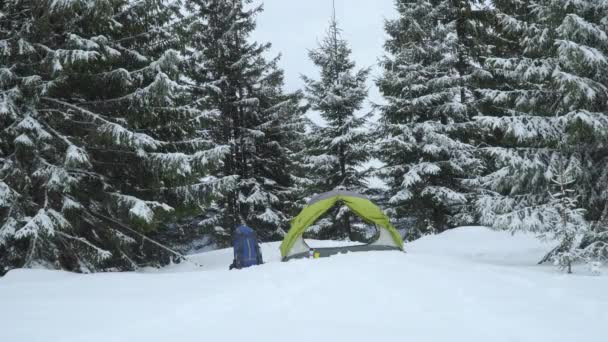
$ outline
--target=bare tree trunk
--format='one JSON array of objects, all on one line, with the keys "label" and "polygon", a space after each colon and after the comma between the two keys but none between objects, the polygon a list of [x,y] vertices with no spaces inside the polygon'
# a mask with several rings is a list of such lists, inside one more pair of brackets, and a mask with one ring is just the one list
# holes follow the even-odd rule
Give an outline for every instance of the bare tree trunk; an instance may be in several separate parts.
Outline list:
[{"label": "bare tree trunk", "polygon": [[553,249],[542,258],[538,263],[539,265],[548,262],[553,256],[561,247],[561,244]]}]

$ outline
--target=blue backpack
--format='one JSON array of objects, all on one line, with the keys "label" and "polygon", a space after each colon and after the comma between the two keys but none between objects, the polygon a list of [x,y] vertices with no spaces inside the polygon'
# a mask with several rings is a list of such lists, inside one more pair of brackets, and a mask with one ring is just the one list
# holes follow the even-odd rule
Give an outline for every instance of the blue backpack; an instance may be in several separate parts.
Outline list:
[{"label": "blue backpack", "polygon": [[242,225],[235,230],[233,237],[234,259],[233,264],[229,266],[231,270],[234,268],[239,269],[261,264],[263,263],[262,254],[257,240],[257,236],[254,230],[249,227]]}]

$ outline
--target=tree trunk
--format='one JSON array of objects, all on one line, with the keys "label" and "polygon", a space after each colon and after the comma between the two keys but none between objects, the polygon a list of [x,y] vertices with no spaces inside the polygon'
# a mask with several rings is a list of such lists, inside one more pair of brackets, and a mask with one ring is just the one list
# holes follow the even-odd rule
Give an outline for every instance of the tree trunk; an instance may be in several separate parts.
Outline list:
[{"label": "tree trunk", "polygon": [[456,67],[460,77],[460,102],[463,104],[467,103],[466,88],[466,84],[464,80],[467,71],[468,65],[464,51],[466,47],[468,47],[466,23],[467,19],[470,15],[471,9],[460,0],[453,0],[453,5],[456,9],[456,32],[458,39],[458,52],[457,50],[458,59]]},{"label": "tree trunk", "polygon": [[554,254],[561,248],[561,243],[560,245],[556,247],[553,249],[542,258],[538,263],[540,265],[545,263],[549,261]]}]

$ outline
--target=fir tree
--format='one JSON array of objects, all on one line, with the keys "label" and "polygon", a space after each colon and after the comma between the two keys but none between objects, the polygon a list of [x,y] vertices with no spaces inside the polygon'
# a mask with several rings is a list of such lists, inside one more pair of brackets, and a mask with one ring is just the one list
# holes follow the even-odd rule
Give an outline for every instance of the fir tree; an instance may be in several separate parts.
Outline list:
[{"label": "fir tree", "polygon": [[479,60],[485,51],[482,45],[475,41],[481,26],[469,1],[402,0],[396,2],[400,17],[385,24],[389,38],[385,45],[387,54],[382,63],[384,74],[377,82],[387,104],[381,107],[382,115],[378,130],[380,137],[377,153],[386,165],[377,172],[390,185],[387,195],[391,213],[397,220],[408,216],[415,218],[415,227],[409,231],[412,238],[472,221],[472,216],[466,208],[471,190],[462,180],[477,173],[480,164],[474,153],[475,147],[468,143],[462,133],[464,125],[476,114],[476,84],[487,76],[485,71],[479,67]]},{"label": "fir tree", "polygon": [[80,0],[46,1],[11,0],[2,2],[0,24],[0,144],[2,151],[0,178],[0,265],[4,268],[29,267],[38,264],[75,271],[133,269],[143,264],[157,264],[168,261],[168,256],[155,245],[144,243],[142,233],[154,232],[165,219],[185,207],[195,207],[204,203],[211,187],[200,180],[214,160],[222,155],[222,151],[215,150],[201,134],[204,112],[193,106],[189,87],[181,83],[183,57],[172,47],[176,44],[170,24],[177,16],[178,8],[163,0],[125,1],[84,1]]},{"label": "fir tree", "polygon": [[[608,73],[606,22],[607,6],[601,1],[534,0],[530,1],[497,1],[498,31],[505,43],[497,52],[497,56],[487,60],[486,65],[495,78],[497,86],[483,91],[484,100],[483,115],[478,118],[479,130],[485,133],[484,140],[487,146],[483,150],[487,157],[489,173],[479,180],[487,192],[477,201],[482,223],[509,230],[537,231],[544,223],[542,209],[554,202],[554,198],[550,196],[554,171],[564,159],[579,165],[573,197],[578,199],[578,206],[586,210],[586,219],[592,221],[598,220],[606,202],[606,155],[605,150],[608,126],[608,90],[606,86]],[[495,221],[495,214],[518,213],[507,220]]]},{"label": "fir tree", "polygon": [[600,263],[608,261],[608,206],[607,204],[599,220],[594,223],[589,231],[584,235],[580,245],[581,253],[582,257],[588,262],[593,263]]},{"label": "fir tree", "polygon": [[271,45],[252,42],[250,37],[256,26],[256,16],[262,11],[262,7],[250,7],[251,0],[187,1],[186,8],[193,15],[185,32],[191,37],[189,59],[192,68],[189,76],[195,85],[208,97],[207,108],[215,112],[210,133],[215,144],[228,147],[228,152],[222,160],[223,167],[212,175],[221,186],[218,190],[220,195],[202,224],[220,244],[228,242],[231,231],[239,224],[245,223],[255,228],[263,239],[280,236],[289,217],[295,187],[291,177],[292,167],[290,156],[304,124],[302,120],[302,111],[299,107],[300,94],[286,94],[282,91],[283,73],[277,66],[278,58],[267,60],[265,55]]},{"label": "fir tree", "polygon": [[[363,192],[367,186],[362,170],[363,164],[369,160],[369,135],[366,131],[366,127],[368,115],[359,115],[367,95],[366,81],[369,74],[369,69],[355,70],[356,65],[351,59],[352,52],[346,40],[342,38],[334,15],[326,36],[317,49],[310,51],[309,57],[320,70],[320,80],[302,76],[306,86],[307,99],[313,110],[318,111],[325,122],[323,126],[311,123],[311,130],[306,141],[306,149],[302,152],[305,170],[310,181],[309,188],[312,195],[336,189]],[[351,217],[346,206],[342,206],[329,216],[336,217],[338,223],[331,220],[321,221],[327,228],[334,227],[334,232],[326,232],[326,237],[347,236],[353,238],[351,230]]]},{"label": "fir tree", "polygon": [[[584,233],[588,230],[588,224],[584,217],[584,210],[579,207],[572,188],[576,182],[581,170],[576,159],[571,159],[567,166],[563,160],[558,162],[558,169],[550,170],[553,175],[551,181],[556,190],[550,194],[550,199],[547,204],[537,208],[538,212],[543,216],[538,217],[540,225],[540,237],[546,239],[558,240],[559,245],[545,256],[541,263],[549,260],[553,260],[555,265],[567,270],[568,273],[572,273],[572,263],[580,259],[582,254],[576,243],[577,235]],[[518,215],[517,211],[506,215]],[[505,217],[498,219],[499,223]]]}]

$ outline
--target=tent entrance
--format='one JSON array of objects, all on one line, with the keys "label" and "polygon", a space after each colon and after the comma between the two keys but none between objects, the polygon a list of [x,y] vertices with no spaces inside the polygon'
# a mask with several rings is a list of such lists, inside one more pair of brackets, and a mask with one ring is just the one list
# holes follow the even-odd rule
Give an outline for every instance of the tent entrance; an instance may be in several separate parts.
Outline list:
[{"label": "tent entrance", "polygon": [[358,252],[381,251],[401,251],[401,249],[397,247],[390,246],[374,245],[367,244],[365,245],[358,245],[339,247],[330,247],[312,248],[308,251],[303,253],[294,254],[283,259],[285,261],[294,259],[309,258],[321,258],[328,257],[339,254],[343,254],[351,252]]}]

